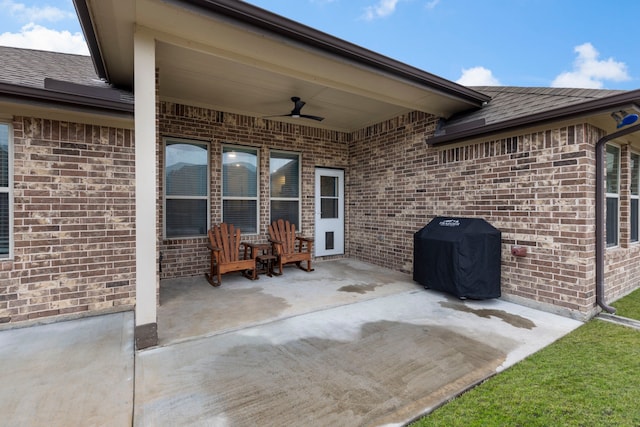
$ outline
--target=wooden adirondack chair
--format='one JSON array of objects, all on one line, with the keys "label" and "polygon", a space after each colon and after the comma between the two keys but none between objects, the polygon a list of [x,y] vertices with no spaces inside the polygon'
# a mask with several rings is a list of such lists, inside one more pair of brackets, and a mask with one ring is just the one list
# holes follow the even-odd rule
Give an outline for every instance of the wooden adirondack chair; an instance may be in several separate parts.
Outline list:
[{"label": "wooden adirondack chair", "polygon": [[[313,239],[296,236],[295,231],[295,225],[281,219],[272,222],[269,228],[269,240],[272,244],[274,249],[274,253],[277,257],[276,263],[280,274],[283,272],[283,265],[293,263],[298,267],[309,272],[314,270],[311,267],[311,262]],[[301,261],[306,261],[306,269],[301,266]]]},{"label": "wooden adirondack chair", "polygon": [[[229,272],[242,271],[244,276],[254,280],[257,278],[256,260],[257,251],[246,251],[247,244],[241,241],[241,233],[240,229],[235,229],[232,224],[221,223],[208,231],[209,242],[207,246],[211,251],[211,258],[210,273],[206,274],[207,279],[212,286],[221,286],[221,275]],[[252,253],[252,258],[245,259],[246,253]],[[245,248],[241,250],[241,245]]]}]

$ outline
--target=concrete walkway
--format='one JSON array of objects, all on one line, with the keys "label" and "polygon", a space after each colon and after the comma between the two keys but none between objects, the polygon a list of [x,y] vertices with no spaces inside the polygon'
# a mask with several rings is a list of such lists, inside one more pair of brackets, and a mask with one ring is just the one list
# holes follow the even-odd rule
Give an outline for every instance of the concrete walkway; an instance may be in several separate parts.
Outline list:
[{"label": "concrete walkway", "polygon": [[547,345],[579,326],[580,322],[499,300],[463,301],[439,293],[418,289],[407,279],[409,286],[371,298],[241,327],[138,352],[133,351],[133,315],[129,312],[0,332],[0,374],[3,380],[0,390],[0,425],[5,426],[131,426],[361,426],[402,425]]},{"label": "concrete walkway", "polygon": [[132,422],[134,394],[134,381],[133,312],[127,312],[20,329],[0,331],[0,426],[130,426]]}]

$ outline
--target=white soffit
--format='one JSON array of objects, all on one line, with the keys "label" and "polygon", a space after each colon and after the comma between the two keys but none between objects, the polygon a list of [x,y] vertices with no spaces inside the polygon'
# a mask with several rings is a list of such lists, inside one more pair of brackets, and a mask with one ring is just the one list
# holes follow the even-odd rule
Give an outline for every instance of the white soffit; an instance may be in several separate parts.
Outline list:
[{"label": "white soffit", "polygon": [[214,14],[203,15],[201,11],[174,6],[176,2],[152,0],[89,0],[89,5],[103,56],[112,81],[124,84],[133,80],[133,31],[150,31],[157,40],[157,64],[159,69],[161,98],[261,117],[289,113],[293,105],[289,97],[298,96],[307,103],[302,112],[325,117],[323,122],[304,121],[305,124],[349,131],[388,119],[409,111],[416,110],[446,117],[474,106],[469,102],[398,77],[388,72],[371,68],[302,44]]}]

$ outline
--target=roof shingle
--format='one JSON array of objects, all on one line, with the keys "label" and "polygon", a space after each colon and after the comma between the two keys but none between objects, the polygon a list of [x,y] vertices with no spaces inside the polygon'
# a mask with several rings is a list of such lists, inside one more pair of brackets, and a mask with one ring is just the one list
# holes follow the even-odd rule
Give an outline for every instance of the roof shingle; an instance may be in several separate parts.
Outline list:
[{"label": "roof shingle", "polygon": [[452,117],[446,123],[446,127],[457,127],[472,122],[483,120],[485,125],[509,120],[584,102],[626,92],[619,90],[611,90],[568,88],[482,86],[471,88],[485,94],[493,99],[480,109],[470,112],[463,113]]},{"label": "roof shingle", "polygon": [[133,102],[133,98],[130,92],[117,89],[99,78],[95,72],[91,58],[87,56],[19,48],[0,46],[0,58],[3,65],[0,69],[0,82],[20,86],[38,89],[49,89],[45,84],[45,79],[72,83],[69,88],[85,86],[94,89],[102,89],[106,91],[118,93],[121,101],[126,102]]}]

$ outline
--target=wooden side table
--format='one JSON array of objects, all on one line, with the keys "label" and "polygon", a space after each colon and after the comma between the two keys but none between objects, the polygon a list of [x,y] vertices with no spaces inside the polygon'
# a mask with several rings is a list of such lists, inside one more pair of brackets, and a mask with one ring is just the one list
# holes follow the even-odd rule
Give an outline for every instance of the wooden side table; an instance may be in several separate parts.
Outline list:
[{"label": "wooden side table", "polygon": [[271,244],[267,243],[257,243],[243,242],[244,246],[244,258],[247,259],[252,258],[256,256],[270,253],[271,248]]},{"label": "wooden side table", "polygon": [[274,276],[274,267],[276,256],[269,254],[262,255],[257,255],[257,262],[262,265],[262,270],[259,270],[259,273],[263,273],[270,277]]},{"label": "wooden side table", "polygon": [[260,265],[257,271],[257,274],[265,274],[271,277],[274,275],[274,267],[276,256],[271,254],[271,243],[245,243],[245,258],[255,256],[257,261]]}]

